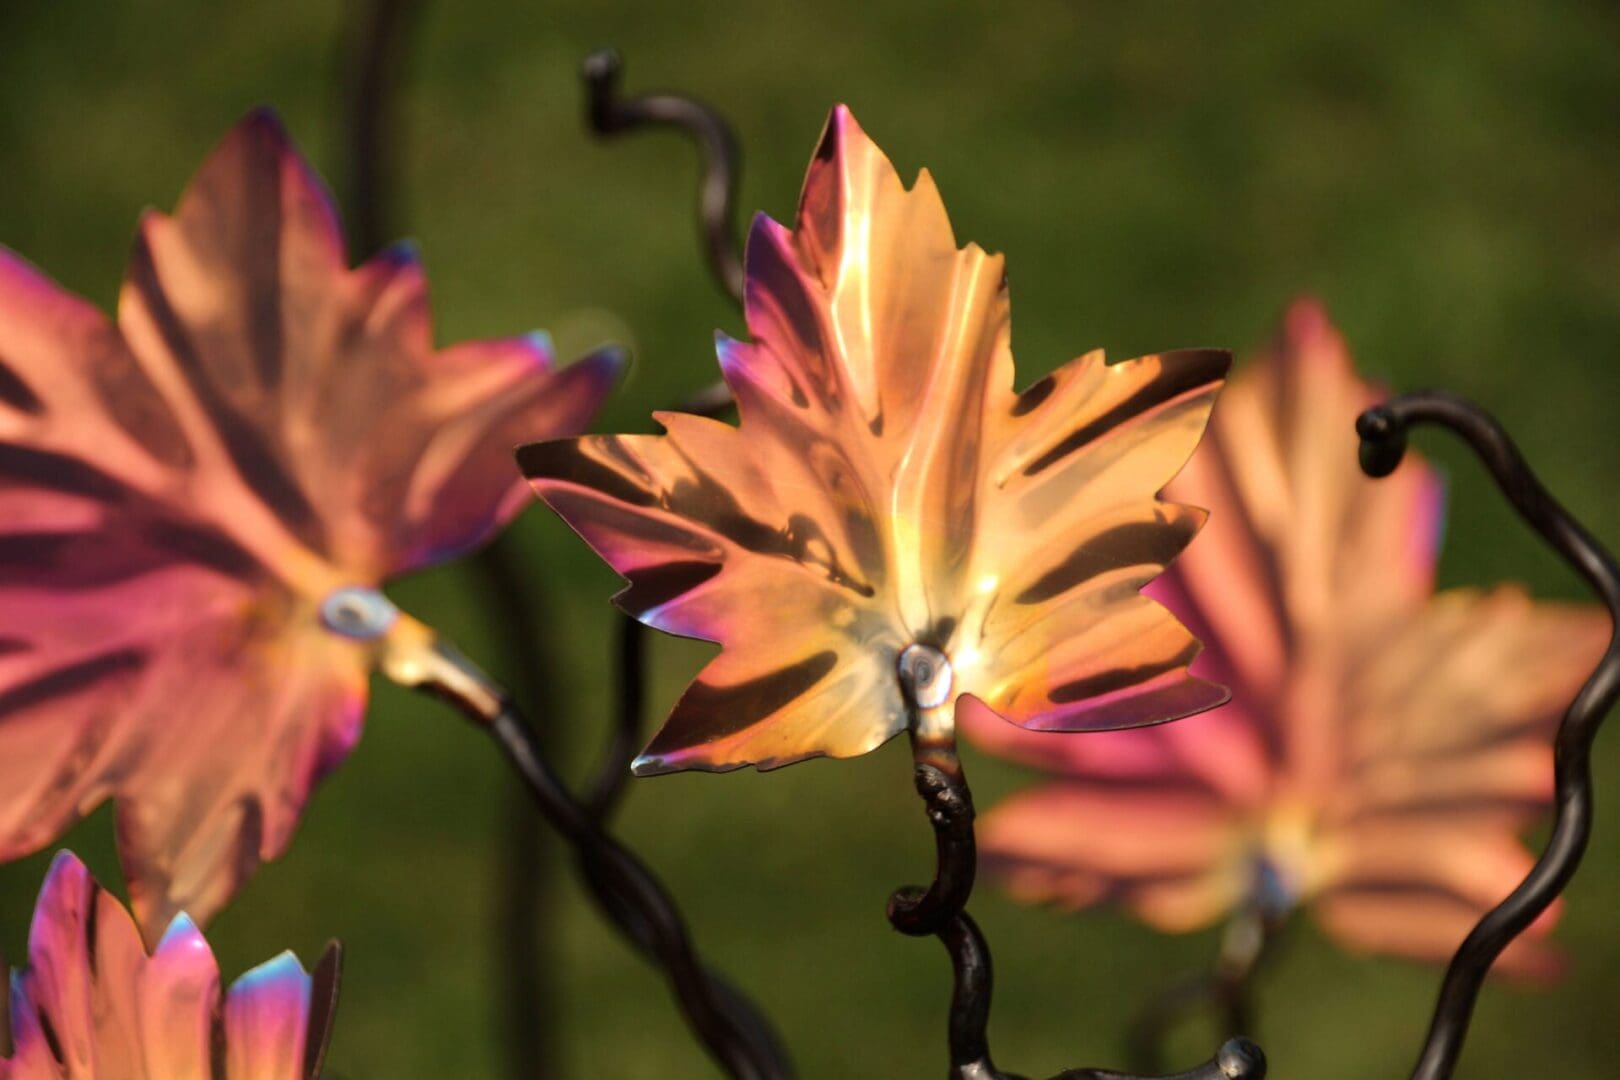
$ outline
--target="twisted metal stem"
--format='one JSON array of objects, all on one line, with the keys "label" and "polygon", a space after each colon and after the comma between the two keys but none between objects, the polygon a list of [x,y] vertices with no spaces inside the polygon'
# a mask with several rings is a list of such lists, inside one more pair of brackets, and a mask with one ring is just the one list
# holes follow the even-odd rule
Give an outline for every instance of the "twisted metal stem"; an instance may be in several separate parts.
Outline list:
[{"label": "twisted metal stem", "polygon": [[[1414,1080],[1446,1080],[1454,1074],[1482,983],[1495,960],[1560,894],[1576,872],[1588,842],[1592,824],[1591,747],[1601,723],[1620,695],[1620,635],[1613,634],[1606,652],[1564,715],[1554,742],[1555,798],[1553,830],[1542,854],[1520,885],[1477,923],[1456,952],[1443,979],[1427,1037],[1412,1075]],[[1404,456],[1409,428],[1426,423],[1449,428],[1470,446],[1519,515],[1590,584],[1620,628],[1620,570],[1611,554],[1551,496],[1530,469],[1509,436],[1490,415],[1464,399],[1443,392],[1429,391],[1405,394],[1364,412],[1357,421],[1362,469],[1374,478],[1390,474]]]},{"label": "twisted metal stem", "polygon": [[[622,799],[633,756],[639,746],[646,685],[646,628],[628,615],[618,621],[616,648],[616,716],[610,740],[588,788],[582,805],[599,827],[603,827]],[[772,1062],[775,1076],[786,1077],[793,1074],[787,1052],[775,1030],[749,998],[711,968],[704,973],[720,1006],[747,1041],[758,1060]],[[578,860],[581,873],[594,894],[621,928],[647,954],[655,952],[655,931],[634,904],[621,898],[595,861],[583,857]]]},{"label": "twisted metal stem", "polygon": [[519,775],[544,817],[573,848],[588,886],[622,932],[664,970],[686,1020],[726,1075],[742,1080],[784,1080],[792,1074],[769,1027],[740,993],[712,976],[699,961],[684,922],[672,898],[644,864],[604,830],[591,810],[573,797],[550,766],[530,724],[511,697],[454,649],[437,640],[384,666],[396,680],[449,701],[490,734]]}]

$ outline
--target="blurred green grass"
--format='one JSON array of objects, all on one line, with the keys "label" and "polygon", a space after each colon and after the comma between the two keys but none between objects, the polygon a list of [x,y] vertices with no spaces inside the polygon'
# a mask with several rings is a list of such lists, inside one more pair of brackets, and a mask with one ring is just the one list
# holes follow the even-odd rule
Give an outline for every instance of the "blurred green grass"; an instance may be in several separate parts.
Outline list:
[{"label": "blurred green grass", "polygon": [[[940,184],[960,237],[1009,254],[1022,381],[1098,344],[1117,357],[1176,346],[1257,344],[1291,294],[1310,289],[1327,300],[1367,370],[1401,389],[1440,383],[1496,410],[1561,497],[1611,544],[1620,542],[1620,459],[1611,442],[1620,399],[1620,64],[1620,17],[1604,4],[1345,3],[939,5],[916,0],[869,3],[456,5],[424,1],[402,98],[401,216],[426,252],[441,340],[549,327],[566,353],[611,335],[633,346],[637,364],[601,427],[644,430],[649,411],[712,378],[711,332],[740,322],[706,277],[691,234],[693,152],[672,134],[598,145],[582,129],[576,65],[593,46],[621,47],[631,89],[680,88],[721,106],[747,149],[743,206],[786,216],[828,106],[844,100],[907,174],[926,162]],[[317,797],[291,855],[263,872],[210,931],[230,975],[288,945],[310,959],[329,935],[345,940],[350,960],[330,1071],[345,1078],[496,1076],[498,831],[510,782],[494,752],[443,709],[380,685],[362,747]],[[942,1072],[947,965],[937,946],[893,935],[882,916],[888,890],[926,875],[930,848],[899,745],[854,762],[810,764],[772,775],[682,776],[633,783],[622,830],[682,898],[703,948],[776,1015],[805,1076],[932,1077]],[[110,306],[139,209],[169,205],[208,147],[251,105],[269,101],[330,180],[338,181],[344,7],[315,0],[225,7],[193,0],[0,4],[0,238],[72,287]],[[1119,1063],[1122,1022],[1150,988],[1211,954],[1212,934],[1165,940],[1107,912],[1076,917],[1015,908],[986,887],[974,903],[995,948],[999,979],[992,1031],[1002,1065],[1035,1075],[1080,1063]],[[1555,993],[1491,987],[1480,1008],[1463,1075],[1608,1078],[1619,1061],[1620,932],[1610,916],[1620,892],[1620,738],[1600,742],[1597,838],[1559,930],[1574,970]],[[1437,973],[1404,963],[1344,956],[1304,927],[1262,993],[1263,1038],[1278,1077],[1402,1076],[1422,1033]],[[567,867],[557,862],[556,1030],[563,1076],[705,1076],[660,983],[586,907]],[[545,720],[579,776],[605,732],[612,576],[556,521],[536,509],[515,530],[553,618],[560,707]],[[1424,443],[1452,471],[1452,510],[1442,575],[1446,584],[1520,578],[1545,596],[1580,596],[1576,582],[1528,537],[1474,467],[1447,444]],[[485,657],[496,649],[470,573],[453,568],[401,584],[396,597]],[[47,853],[0,869],[0,951],[18,956]],[[652,711],[662,713],[707,654],[704,646],[659,640]],[[116,881],[104,811],[68,838],[108,882]],[[981,806],[1019,782],[1015,769],[971,759]],[[1184,1060],[1204,1057],[1216,1034],[1193,1030],[1177,1041]]]}]

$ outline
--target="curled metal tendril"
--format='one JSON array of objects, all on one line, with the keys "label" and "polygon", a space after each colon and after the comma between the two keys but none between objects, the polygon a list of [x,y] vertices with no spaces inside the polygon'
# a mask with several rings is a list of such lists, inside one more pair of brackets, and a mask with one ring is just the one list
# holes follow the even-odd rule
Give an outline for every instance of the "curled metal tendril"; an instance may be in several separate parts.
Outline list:
[{"label": "curled metal tendril", "polygon": [[600,49],[588,56],[581,71],[587,87],[588,120],[593,131],[607,137],[644,127],[669,126],[683,130],[695,140],[702,156],[703,174],[699,190],[699,219],[705,253],[712,273],[735,302],[742,304],[744,292],[744,268],[735,221],[740,156],[736,138],[728,124],[712,108],[685,96],[663,94],[624,98],[619,87],[624,64],[614,49]]},{"label": "curled metal tendril", "polygon": [[[1482,983],[1498,955],[1545,910],[1570,882],[1586,849],[1592,825],[1591,745],[1606,714],[1620,697],[1620,636],[1611,634],[1610,646],[1564,715],[1554,742],[1555,804],[1553,829],[1543,853],[1517,889],[1478,922],[1456,952],[1444,977],[1423,1048],[1412,1075],[1414,1080],[1446,1080],[1454,1074]],[[1547,492],[1497,421],[1472,403],[1445,392],[1427,391],[1403,395],[1363,413],[1357,420],[1362,470],[1374,477],[1387,476],[1403,459],[1410,427],[1434,423],[1458,434],[1477,455],[1520,516],[1589,583],[1620,627],[1620,570],[1611,554]]]},{"label": "curled metal tendril", "polygon": [[[702,169],[698,201],[700,239],[712,276],[739,308],[744,305],[745,283],[744,262],[737,225],[737,197],[741,155],[733,129],[715,110],[691,98],[669,93],[626,98],[620,92],[623,63],[614,49],[601,49],[589,55],[581,68],[587,92],[587,121],[592,131],[607,138],[638,129],[663,126],[676,128],[691,136],[701,153]],[[676,406],[678,411],[711,417],[723,415],[733,402],[725,383],[715,381]]]}]

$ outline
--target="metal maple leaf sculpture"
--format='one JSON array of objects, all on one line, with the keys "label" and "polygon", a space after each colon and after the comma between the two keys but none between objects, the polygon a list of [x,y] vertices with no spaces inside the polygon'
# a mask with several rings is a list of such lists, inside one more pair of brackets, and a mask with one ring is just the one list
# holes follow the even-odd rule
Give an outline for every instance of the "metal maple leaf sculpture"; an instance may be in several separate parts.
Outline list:
[{"label": "metal maple leaf sculpture", "polygon": [[[1077,906],[1114,899],[1157,928],[1181,932],[1257,908],[1276,920],[1307,904],[1325,931],[1348,947],[1444,961],[1483,914],[1511,892],[1534,862],[1517,837],[1549,807],[1554,785],[1550,731],[1604,650],[1610,621],[1596,606],[1534,602],[1515,586],[1433,592],[1443,506],[1439,478],[1416,455],[1388,480],[1372,481],[1357,466],[1354,419],[1382,396],[1356,375],[1343,341],[1315,301],[1300,301],[1289,311],[1278,346],[1239,373],[1223,397],[1208,438],[1168,493],[1212,508],[1212,523],[1196,548],[1150,589],[1209,646],[1197,666],[1234,688],[1233,703],[1184,724],[1098,739],[1035,739],[996,723],[969,723],[968,735],[988,748],[1053,772],[1053,781],[1014,796],[985,816],[981,838],[988,861],[1017,896]],[[1557,960],[1542,940],[1553,921],[1546,916],[1506,951],[1502,964],[1524,973],[1550,972]]]},{"label": "metal maple leaf sculpture", "polygon": [[[116,898],[99,887],[79,860],[64,850],[54,860],[40,894],[29,933],[27,965],[13,973],[9,1021],[11,1054],[2,1053],[7,1040],[0,1038],[0,1080],[69,1080],[118,1077],[130,1080],[303,1080],[318,1075],[335,1004],[338,952],[332,945],[311,977],[289,951],[257,967],[222,989],[218,966],[207,941],[188,917],[179,914],[149,953],[133,919]],[[5,1034],[8,1018],[0,1014],[0,1034]]]},{"label": "metal maple leaf sculpture", "polygon": [[[794,229],[758,216],[747,241],[745,305],[750,341],[718,340],[720,366],[740,412],[739,426],[681,413],[655,413],[667,435],[590,436],[523,447],[518,460],[540,496],[630,583],[615,602],[651,627],[723,645],[635,765],[637,773],[781,766],[815,755],[859,756],[909,727],[926,741],[949,741],[955,702],[975,700],[1016,724],[1044,730],[1093,730],[1158,723],[1220,704],[1226,691],[1187,672],[1199,644],[1165,609],[1138,593],[1198,532],[1204,512],[1155,497],[1196,446],[1229,362],[1224,351],[1171,352],[1110,365],[1094,352],[1015,394],[1003,258],[957,242],[928,172],[908,192],[890,162],[842,106],[833,112],[805,181]],[[895,672],[907,665],[912,700]]]},{"label": "metal maple leaf sculpture", "polygon": [[209,919],[261,862],[285,850],[314,783],[345,759],[359,737],[371,667],[410,664],[433,636],[373,590],[386,578],[452,558],[487,540],[523,503],[523,484],[507,456],[521,438],[581,431],[613,382],[619,359],[606,352],[560,369],[535,337],[433,347],[423,271],[408,251],[395,250],[351,271],[328,195],[267,113],[247,117],[208,158],[171,215],[143,218],[114,321],[0,249],[0,860],[42,848],[105,798],[117,799],[119,845],[135,909],[151,942],[180,910]]}]

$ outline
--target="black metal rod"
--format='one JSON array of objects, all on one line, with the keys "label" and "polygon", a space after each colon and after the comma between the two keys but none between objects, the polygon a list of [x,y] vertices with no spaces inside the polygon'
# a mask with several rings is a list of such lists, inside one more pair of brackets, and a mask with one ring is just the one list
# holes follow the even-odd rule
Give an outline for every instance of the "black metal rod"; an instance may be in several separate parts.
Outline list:
[{"label": "black metal rod", "polygon": [[391,228],[397,193],[392,183],[397,155],[395,109],[405,51],[416,12],[424,5],[418,0],[367,0],[359,6],[359,15],[351,29],[344,64],[348,194],[347,207],[352,245],[360,257],[369,257],[394,238]]},{"label": "black metal rod", "polygon": [[[1612,633],[1607,651],[1564,715],[1554,742],[1555,782],[1554,824],[1548,843],[1533,868],[1512,894],[1481,918],[1457,950],[1444,977],[1425,1043],[1412,1075],[1415,1080],[1448,1080],[1454,1073],[1483,981],[1497,957],[1549,907],[1575,874],[1588,843],[1592,824],[1591,746],[1604,717],[1620,696],[1620,637]],[[1620,570],[1611,554],[1545,490],[1505,431],[1489,414],[1462,398],[1442,392],[1426,391],[1403,395],[1363,413],[1357,420],[1362,468],[1375,478],[1387,475],[1401,462],[1410,428],[1427,422],[1451,429],[1471,447],[1520,516],[1591,585],[1620,627]]]},{"label": "black metal rod", "polygon": [[736,212],[740,158],[737,140],[729,125],[712,108],[685,96],[663,94],[626,98],[619,93],[623,64],[616,50],[602,49],[590,54],[581,71],[587,87],[587,116],[591,129],[600,135],[611,136],[645,127],[672,126],[690,135],[700,149],[703,171],[699,191],[698,212],[701,240],[712,274],[736,303],[742,305],[744,292],[744,266],[736,222]]},{"label": "black metal rod", "polygon": [[[507,1074],[515,1079],[556,1075],[557,1048],[551,1017],[561,996],[550,973],[556,969],[554,942],[545,929],[555,924],[559,900],[545,870],[551,841],[520,784],[505,791],[500,818],[499,857],[495,870],[497,878],[494,959],[503,986],[500,1021]],[[544,599],[524,575],[521,551],[509,533],[469,562],[483,583],[482,595],[501,631],[497,636],[505,673],[531,707],[548,714],[557,709],[555,668],[549,650],[538,644],[545,640]]]}]

